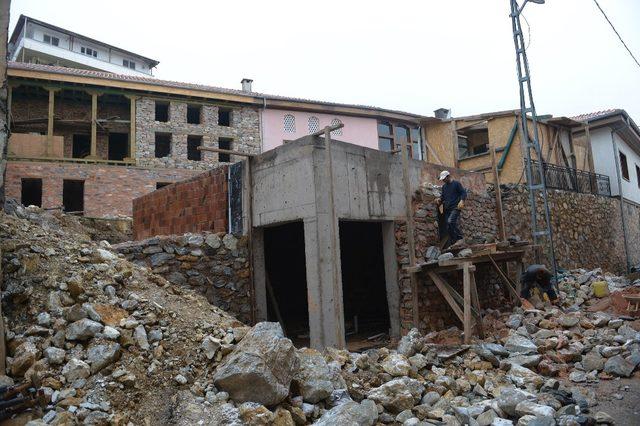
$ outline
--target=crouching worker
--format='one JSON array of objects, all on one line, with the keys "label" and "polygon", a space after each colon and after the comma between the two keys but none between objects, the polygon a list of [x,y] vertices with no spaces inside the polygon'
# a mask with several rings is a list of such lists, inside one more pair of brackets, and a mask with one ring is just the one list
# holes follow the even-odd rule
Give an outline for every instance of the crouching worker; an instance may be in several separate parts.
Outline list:
[{"label": "crouching worker", "polygon": [[531,291],[536,288],[538,288],[543,298],[548,301],[555,304],[558,298],[551,281],[552,273],[543,265],[530,265],[521,277],[522,288],[521,297],[528,300],[531,296]]}]

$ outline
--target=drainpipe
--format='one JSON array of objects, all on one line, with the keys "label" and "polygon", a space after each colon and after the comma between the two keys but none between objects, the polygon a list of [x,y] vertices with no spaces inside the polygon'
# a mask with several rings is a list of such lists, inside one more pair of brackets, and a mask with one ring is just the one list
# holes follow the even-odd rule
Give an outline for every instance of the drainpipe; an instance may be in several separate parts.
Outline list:
[{"label": "drainpipe", "polygon": [[624,201],[622,187],[622,181],[620,167],[619,153],[617,145],[615,138],[616,129],[611,129],[611,136],[613,145],[617,179],[618,183],[620,204],[620,211],[622,223],[623,233],[623,237],[625,252],[627,271],[628,273],[630,271],[631,267],[629,256],[629,251],[627,237],[627,230],[624,212],[624,207],[623,205]]}]

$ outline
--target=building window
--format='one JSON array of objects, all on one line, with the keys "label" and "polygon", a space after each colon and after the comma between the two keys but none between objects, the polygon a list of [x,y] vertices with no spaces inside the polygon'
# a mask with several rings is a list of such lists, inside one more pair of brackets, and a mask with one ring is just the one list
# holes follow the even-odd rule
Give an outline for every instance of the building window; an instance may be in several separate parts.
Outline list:
[{"label": "building window", "polygon": [[168,157],[171,153],[171,138],[172,140],[171,134],[163,133],[155,133],[155,157],[158,158]]},{"label": "building window", "polygon": [[81,47],[81,53],[88,55],[88,56],[97,57],[97,51],[94,49],[86,47]]},{"label": "building window", "polygon": [[200,124],[201,122],[201,106],[197,105],[188,105],[187,108],[187,123],[192,124]]},{"label": "building window", "polygon": [[316,133],[319,129],[319,119],[314,116],[310,116],[308,120],[308,124],[309,134]]},{"label": "building window", "polygon": [[635,165],[636,173],[637,183],[637,185],[640,189],[640,167],[637,165]]},{"label": "building window", "polygon": [[90,155],[90,135],[86,134],[74,134],[72,137],[72,158],[84,158]]},{"label": "building window", "polygon": [[472,156],[481,154],[489,151],[489,136],[488,129],[473,129],[475,130],[461,131],[457,131],[459,158],[462,159]]},{"label": "building window", "polygon": [[168,122],[169,120],[169,103],[155,102],[155,121],[160,122]]},{"label": "building window", "polygon": [[128,68],[135,69],[136,69],[136,65],[135,62],[127,60],[128,59],[123,59],[123,66]]},{"label": "building window", "polygon": [[230,127],[231,125],[231,110],[229,109],[219,108],[218,111],[218,125],[221,126]]},{"label": "building window", "polygon": [[84,180],[63,180],[63,208],[64,212],[82,215],[84,214]]},{"label": "building window", "polygon": [[621,170],[623,178],[628,181],[630,180],[629,172],[626,155],[621,152],[619,152]]},{"label": "building window", "polygon": [[187,138],[187,159],[194,161],[201,161],[202,157],[202,152],[198,149],[202,144],[202,136],[196,136],[189,135]]},{"label": "building window", "polygon": [[378,122],[378,146],[379,150],[388,152],[401,149],[401,144],[405,142],[409,151],[409,155],[414,159],[419,160],[423,160],[423,152],[420,127],[410,127],[403,125],[398,125],[386,122]]},{"label": "building window", "polygon": [[[343,131],[342,127],[331,132],[331,136],[342,136],[343,132]],[[333,118],[331,122],[331,126],[342,124],[341,120],[337,118]]]},{"label": "building window", "polygon": [[43,37],[43,41],[48,44],[50,44],[54,46],[59,46],[59,38],[54,36],[49,36],[51,35],[44,34]]},{"label": "building window", "polygon": [[25,206],[34,205],[42,208],[42,179],[36,178],[21,178],[21,203]]},{"label": "building window", "polygon": [[286,114],[285,116],[284,114],[284,132],[289,133],[296,133],[295,118],[294,116],[290,114]]},{"label": "building window", "polygon": [[[232,139],[230,138],[219,138],[218,144],[219,148],[219,149],[230,150],[232,149]],[[219,153],[218,156],[218,161],[221,162],[231,162],[230,155],[226,153]]]}]

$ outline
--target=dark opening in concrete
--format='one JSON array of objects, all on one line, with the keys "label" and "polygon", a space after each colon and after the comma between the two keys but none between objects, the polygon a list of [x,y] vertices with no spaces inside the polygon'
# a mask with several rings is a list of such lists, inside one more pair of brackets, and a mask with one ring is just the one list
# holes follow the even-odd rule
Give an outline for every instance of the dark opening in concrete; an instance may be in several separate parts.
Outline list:
[{"label": "dark opening in concrete", "polygon": [[124,158],[128,157],[128,133],[109,133],[108,142],[108,160],[120,161],[124,160]]},{"label": "dark opening in concrete", "polygon": [[279,321],[279,316],[283,323],[283,327],[287,336],[298,346],[309,346],[309,319],[307,297],[306,268],[304,232],[303,221],[291,223],[264,229],[264,242],[268,316],[269,321]]},{"label": "dark opening in concrete", "polygon": [[81,214],[84,214],[84,180],[63,180],[63,206],[64,212]]},{"label": "dark opening in concrete", "polygon": [[86,134],[74,134],[73,137],[72,154],[72,158],[84,158],[90,155],[90,135]]},{"label": "dark opening in concrete", "polygon": [[371,222],[340,221],[340,248],[345,326],[345,336],[349,347],[355,350],[371,345],[366,338],[383,333],[390,333],[390,322],[385,277],[383,244],[381,223]]},{"label": "dark opening in concrete", "polygon": [[42,179],[36,178],[21,178],[21,203],[25,206],[34,205],[42,208]]}]

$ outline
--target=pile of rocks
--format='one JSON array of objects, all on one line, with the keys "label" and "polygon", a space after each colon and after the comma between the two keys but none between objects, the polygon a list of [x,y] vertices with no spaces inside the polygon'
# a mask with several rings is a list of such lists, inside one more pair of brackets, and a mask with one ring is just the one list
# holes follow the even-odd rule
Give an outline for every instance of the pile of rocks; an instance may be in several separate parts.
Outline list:
[{"label": "pile of rocks", "polygon": [[229,353],[249,328],[210,303],[200,295],[190,290],[177,287],[147,269],[133,264],[112,250],[107,242],[94,243],[85,234],[76,232],[76,224],[69,228],[65,217],[50,214],[33,207],[16,207],[14,216],[0,213],[0,244],[4,282],[2,297],[8,355],[7,376],[0,376],[0,384],[7,385],[29,381],[44,392],[46,404],[42,411],[28,414],[48,424],[128,424],[164,424],[170,416],[170,397],[186,387],[196,392],[206,387],[207,381],[201,378],[211,375],[222,356]]},{"label": "pile of rocks", "polygon": [[32,208],[16,210],[16,216],[0,215],[0,233],[5,283],[2,303],[7,325],[8,373],[0,382],[30,381],[46,393],[47,406],[32,413],[31,425],[106,424],[251,425],[363,425],[386,424],[421,425],[557,425],[613,424],[611,416],[597,409],[598,400],[590,386],[603,379],[633,376],[640,362],[640,323],[605,312],[587,312],[593,304],[591,281],[607,278],[598,271],[575,271],[564,275],[560,283],[563,308],[543,305],[527,310],[518,308],[506,313],[486,309],[484,324],[490,335],[469,345],[440,343],[442,335],[461,335],[457,329],[422,336],[415,328],[402,338],[397,347],[373,349],[358,353],[328,348],[321,352],[306,348],[296,349],[277,323],[259,323],[250,329],[207,301],[198,293],[175,285],[113,252],[107,243],[98,244],[79,238],[56,217]]}]

